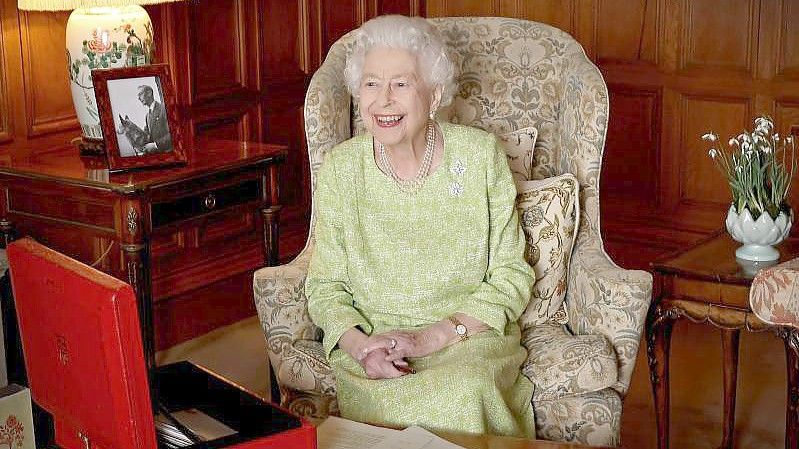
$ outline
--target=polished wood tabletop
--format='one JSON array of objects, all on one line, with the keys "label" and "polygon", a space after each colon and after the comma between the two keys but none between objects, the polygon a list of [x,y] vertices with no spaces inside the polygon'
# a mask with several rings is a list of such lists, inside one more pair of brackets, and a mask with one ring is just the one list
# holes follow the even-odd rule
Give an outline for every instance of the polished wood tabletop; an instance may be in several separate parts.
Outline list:
[{"label": "polished wood tabletop", "polygon": [[533,440],[518,438],[500,436],[459,434],[451,433],[435,432],[436,434],[449,441],[469,449],[574,449],[587,447],[580,445],[542,440]]}]

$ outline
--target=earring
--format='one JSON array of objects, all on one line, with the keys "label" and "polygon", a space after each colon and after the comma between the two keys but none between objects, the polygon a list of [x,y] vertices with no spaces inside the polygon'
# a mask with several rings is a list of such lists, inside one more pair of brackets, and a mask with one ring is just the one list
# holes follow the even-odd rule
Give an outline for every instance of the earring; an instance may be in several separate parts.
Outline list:
[{"label": "earring", "polygon": [[430,120],[434,120],[436,111],[435,110],[431,110],[429,116]]}]

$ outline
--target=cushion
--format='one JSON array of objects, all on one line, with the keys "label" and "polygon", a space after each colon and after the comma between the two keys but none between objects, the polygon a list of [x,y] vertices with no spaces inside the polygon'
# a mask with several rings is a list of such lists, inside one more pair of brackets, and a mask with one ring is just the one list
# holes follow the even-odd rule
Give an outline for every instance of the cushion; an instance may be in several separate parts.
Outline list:
[{"label": "cushion", "polygon": [[498,136],[500,142],[505,150],[514,181],[518,183],[532,179],[533,152],[538,133],[536,128],[529,127]]},{"label": "cushion", "polygon": [[750,290],[750,305],[755,315],[765,322],[775,325],[791,326],[799,329],[799,295],[797,291],[799,284],[799,257],[780,264],[760,270],[754,278]]},{"label": "cushion", "polygon": [[618,379],[617,359],[613,347],[605,336],[599,334],[579,335],[571,335],[564,326],[552,323],[529,327],[522,334],[522,343],[528,350],[528,357],[522,367],[522,371],[536,386],[533,401],[544,401],[581,395],[611,387]]},{"label": "cushion", "polygon": [[569,173],[542,180],[526,181],[516,184],[524,189],[517,195],[516,204],[526,241],[525,258],[535,271],[536,280],[529,303],[520,320],[522,328],[545,323],[555,316],[565,299],[569,263],[579,223],[579,184],[576,178]]}]

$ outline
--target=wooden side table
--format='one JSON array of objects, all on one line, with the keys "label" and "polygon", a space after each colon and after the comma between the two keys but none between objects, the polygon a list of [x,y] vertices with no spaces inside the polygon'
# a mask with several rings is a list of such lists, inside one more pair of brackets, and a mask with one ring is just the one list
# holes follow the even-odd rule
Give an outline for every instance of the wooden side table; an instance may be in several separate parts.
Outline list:
[{"label": "wooden side table", "polygon": [[251,293],[252,270],[277,262],[279,210],[279,167],[288,152],[286,146],[208,139],[197,139],[186,143],[188,165],[110,174],[104,157],[79,157],[78,149],[70,144],[37,151],[23,149],[0,161],[0,246],[17,237],[29,236],[52,248],[131,284],[139,302],[147,365],[152,368],[157,342],[157,335],[186,327],[208,328],[207,322],[238,311],[246,301],[247,312],[252,309],[252,300],[237,298],[238,288]]},{"label": "wooden side table", "polygon": [[696,245],[664,260],[652,264],[654,275],[654,298],[647,321],[647,345],[650,376],[654,394],[659,449],[669,448],[669,350],[672,325],[682,317],[698,323],[706,323],[721,329],[723,353],[723,380],[724,396],[722,449],[732,449],[733,443],[739,340],[740,330],[757,331],[771,330],[784,340],[788,365],[788,383],[786,448],[797,449],[797,422],[795,418],[799,401],[799,356],[796,343],[785,329],[764,323],[753,314],[749,305],[749,290],[754,275],[758,269],[799,256],[799,242],[787,241],[779,246],[781,260],[765,265],[736,261],[734,251],[739,245],[723,231]]}]

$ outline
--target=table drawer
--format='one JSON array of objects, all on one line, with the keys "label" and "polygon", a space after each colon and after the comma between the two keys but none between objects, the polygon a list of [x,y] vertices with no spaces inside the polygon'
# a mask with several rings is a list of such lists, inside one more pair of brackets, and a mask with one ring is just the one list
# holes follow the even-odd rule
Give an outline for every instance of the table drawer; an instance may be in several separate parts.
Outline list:
[{"label": "table drawer", "polygon": [[259,200],[261,190],[259,180],[251,179],[232,185],[201,192],[188,196],[164,202],[154,202],[151,207],[152,227],[156,228],[183,220],[195,218],[207,213],[254,201]]}]

